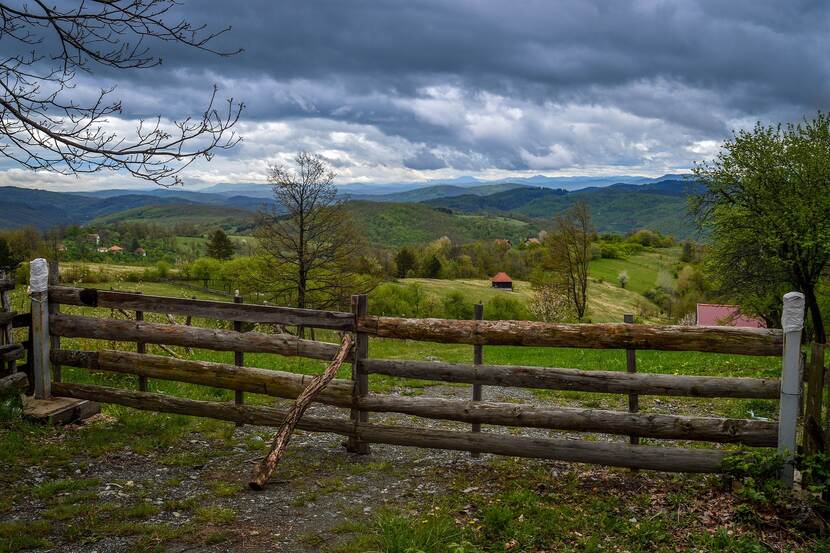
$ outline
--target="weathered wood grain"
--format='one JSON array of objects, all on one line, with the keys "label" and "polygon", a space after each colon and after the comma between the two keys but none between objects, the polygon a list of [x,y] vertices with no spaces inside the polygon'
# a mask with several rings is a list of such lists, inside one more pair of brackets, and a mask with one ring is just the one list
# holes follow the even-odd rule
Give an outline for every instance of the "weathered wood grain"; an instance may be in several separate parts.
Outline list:
[{"label": "weathered wood grain", "polygon": [[551,389],[606,393],[677,396],[752,398],[776,399],[779,395],[779,380],[731,377],[685,376],[638,373],[633,374],[610,371],[593,371],[559,368],[516,366],[453,364],[434,362],[368,359],[364,362],[368,372],[399,377],[462,383],[478,383],[486,385]]},{"label": "weathered wood grain", "polygon": [[[432,430],[368,424],[355,426],[350,421],[327,418],[304,416],[297,422],[297,428],[303,430],[334,433],[347,436],[357,435],[360,440],[375,443],[489,453],[514,456],[553,459],[575,462],[674,472],[719,472],[726,452],[712,449],[690,449],[670,447],[635,446],[623,443],[592,442],[556,439],[537,439],[501,434]],[[226,403],[193,400],[152,393],[146,393],[88,385],[57,383],[54,388],[55,395],[118,404],[145,410],[206,417],[249,424],[278,426],[284,419],[288,410]]]},{"label": "weathered wood grain", "polygon": [[[615,434],[629,434],[633,432],[645,437],[735,443],[757,446],[771,446],[776,444],[777,423],[769,422],[709,417],[690,417],[572,408],[542,407],[520,404],[372,394],[356,398],[351,395],[355,384],[350,380],[334,379],[314,400],[321,403],[341,407],[355,407],[372,412],[394,412],[427,418],[484,424]],[[218,363],[175,359],[167,357],[108,350],[97,352],[59,350],[52,352],[52,361],[65,365],[130,374],[228,389],[236,389],[284,398],[296,398],[311,380],[311,376]]]},{"label": "weathered wood grain", "polygon": [[22,358],[25,356],[25,350],[22,344],[18,343],[11,343],[9,344],[0,345],[0,362],[12,362]]},{"label": "weathered wood grain", "polygon": [[15,392],[22,393],[28,388],[29,384],[28,378],[26,374],[21,372],[17,372],[3,378],[0,378],[0,397]]},{"label": "weathered wood grain", "polygon": [[100,307],[163,313],[256,323],[293,325],[340,330],[345,331],[354,330],[354,318],[351,313],[282,307],[277,306],[234,303],[148,295],[126,292],[53,286],[49,288],[50,300],[63,304]]},{"label": "weathered wood grain", "polygon": [[682,440],[707,441],[725,443],[741,443],[752,446],[771,447],[777,444],[777,423],[744,419],[730,419],[715,417],[696,417],[577,408],[537,406],[499,402],[471,401],[421,397],[407,397],[372,394],[360,400],[360,406],[374,412],[393,412],[435,419],[448,420],[506,426],[543,428],[570,431],[626,435],[634,433],[642,437]]},{"label": "weathered wood grain", "polygon": [[541,346],[605,349],[636,349],[708,352],[766,356],[781,355],[784,338],[780,330],[724,327],[701,327],[630,324],[560,324],[526,321],[477,321],[434,319],[415,319],[371,316],[358,319],[358,330],[380,337],[436,342],[490,345]]},{"label": "weathered wood grain", "polygon": [[[311,376],[287,372],[205,361],[176,359],[170,357],[113,350],[91,351],[59,350],[52,352],[52,361],[63,365],[128,374],[163,380],[168,380],[255,393],[290,399],[295,398],[309,383]],[[322,403],[349,408],[352,404],[352,380],[336,379],[317,397]]]},{"label": "weathered wood grain", "polygon": [[256,332],[241,333],[227,330],[159,324],[137,321],[106,319],[63,314],[53,316],[50,322],[52,333],[59,336],[148,343],[173,345],[223,351],[238,351],[272,353],[288,356],[297,356],[327,360],[332,359],[339,347],[335,344],[300,339],[286,334],[267,334]]}]

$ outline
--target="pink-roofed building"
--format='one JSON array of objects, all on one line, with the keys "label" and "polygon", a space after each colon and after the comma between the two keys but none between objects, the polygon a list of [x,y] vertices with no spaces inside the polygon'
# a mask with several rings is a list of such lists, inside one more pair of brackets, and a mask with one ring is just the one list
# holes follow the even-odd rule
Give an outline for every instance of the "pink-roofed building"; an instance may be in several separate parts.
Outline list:
[{"label": "pink-roofed building", "polygon": [[765,328],[766,324],[762,319],[745,315],[740,313],[740,306],[735,305],[715,304],[697,304],[696,314],[697,326],[727,326],[751,328]]}]

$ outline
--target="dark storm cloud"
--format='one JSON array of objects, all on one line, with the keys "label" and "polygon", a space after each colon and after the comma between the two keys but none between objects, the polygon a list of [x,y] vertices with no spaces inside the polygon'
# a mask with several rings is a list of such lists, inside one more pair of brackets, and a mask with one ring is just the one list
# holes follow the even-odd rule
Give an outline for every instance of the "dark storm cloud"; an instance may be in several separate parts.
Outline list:
[{"label": "dark storm cloud", "polygon": [[[89,93],[118,79],[127,118],[160,114],[177,117],[200,110],[213,82],[219,84],[221,97],[232,96],[247,103],[246,123],[253,126],[282,121],[292,127],[273,140],[262,129],[252,135],[256,144],[247,151],[303,146],[337,151],[337,162],[346,166],[373,165],[423,171],[451,168],[461,171],[512,170],[569,170],[632,167],[655,171],[685,164],[704,155],[734,127],[763,121],[792,120],[828,107],[830,67],[828,30],[830,3],[822,1],[656,1],[625,2],[590,0],[452,1],[305,0],[296,2],[191,0],[176,8],[176,14],[213,29],[233,26],[213,44],[220,49],[244,48],[244,52],[228,59],[166,44],[151,45],[165,60],[161,67],[134,73],[96,73],[83,79]],[[387,138],[399,152],[396,162],[391,152],[380,153]],[[336,138],[341,130],[360,140]]]}]

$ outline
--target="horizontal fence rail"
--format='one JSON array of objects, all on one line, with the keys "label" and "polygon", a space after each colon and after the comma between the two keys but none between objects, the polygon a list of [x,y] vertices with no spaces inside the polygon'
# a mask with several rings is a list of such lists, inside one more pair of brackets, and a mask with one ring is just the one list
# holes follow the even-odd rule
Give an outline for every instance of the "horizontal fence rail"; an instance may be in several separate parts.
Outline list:
[{"label": "horizontal fence rail", "polygon": [[66,337],[162,344],[222,351],[239,351],[261,353],[274,353],[287,356],[297,356],[329,361],[336,353],[339,347],[335,344],[300,339],[292,335],[284,334],[268,334],[256,332],[239,332],[235,331],[133,321],[60,314],[53,314],[49,320],[51,335]]},{"label": "horizontal fence rail", "polygon": [[225,302],[147,295],[127,292],[102,290],[91,288],[84,289],[71,287],[51,286],[49,290],[49,301],[56,303],[70,305],[154,312],[254,323],[295,325],[309,327],[348,331],[355,330],[354,317],[353,313],[293,308],[254,304],[241,304]]},{"label": "horizontal fence rail", "polygon": [[[305,416],[296,424],[299,430],[334,433],[358,439],[365,442],[519,456],[673,472],[719,472],[726,452],[713,449],[695,449],[668,447],[634,446],[622,443],[591,442],[561,439],[541,439],[489,433],[474,433],[367,424],[356,425],[347,420]],[[90,385],[55,383],[53,387],[56,395],[112,403],[139,409],[205,417],[257,425],[280,425],[288,410],[177,398],[162,394],[130,391]]]},{"label": "horizontal fence rail", "polygon": [[370,373],[407,378],[499,386],[606,393],[698,397],[719,397],[773,399],[779,399],[780,382],[776,379],[765,379],[738,377],[683,376],[646,373],[632,373],[524,366],[476,365],[421,361],[369,359],[365,361],[366,370]]},{"label": "horizontal fence rail", "polygon": [[399,318],[370,316],[357,319],[358,331],[379,337],[446,343],[487,345],[541,346],[604,349],[621,349],[689,351],[765,356],[780,355],[783,347],[783,335],[781,330],[726,327],[667,326],[632,324],[562,324],[525,321],[491,321]]},{"label": "horizontal fence rail", "polygon": [[[777,424],[772,422],[735,419],[632,413],[592,409],[540,407],[520,404],[371,394],[361,397],[353,397],[353,380],[334,380],[315,398],[319,403],[374,412],[391,412],[436,419],[497,425],[626,435],[635,432],[643,437],[685,440],[695,440],[763,446],[776,445]],[[209,386],[251,392],[292,399],[299,394],[312,377],[305,375],[211,362],[182,360],[166,357],[108,350],[98,352],[88,351],[54,350],[50,360],[60,364]]]}]

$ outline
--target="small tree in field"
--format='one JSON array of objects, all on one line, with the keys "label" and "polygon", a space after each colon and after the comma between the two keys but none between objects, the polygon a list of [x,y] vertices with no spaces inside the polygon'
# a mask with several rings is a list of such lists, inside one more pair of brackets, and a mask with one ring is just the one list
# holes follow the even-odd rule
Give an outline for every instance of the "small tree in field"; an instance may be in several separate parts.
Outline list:
[{"label": "small tree in field", "polygon": [[560,279],[560,285],[566,292],[578,320],[584,317],[587,307],[588,268],[591,258],[591,245],[594,234],[589,208],[585,202],[580,201],[567,211],[557,217],[554,230],[547,238],[548,256],[546,263],[548,269]]},{"label": "small tree in field", "polygon": [[230,259],[233,255],[236,248],[234,244],[224,231],[220,228],[213,232],[208,239],[206,246],[208,256],[216,259],[225,260]]},{"label": "small tree in field", "polygon": [[623,270],[618,273],[618,280],[621,288],[625,289],[628,283],[629,279],[627,271]]},{"label": "small tree in field", "polygon": [[812,120],[793,125],[768,127],[758,124],[752,131],[740,131],[723,144],[721,152],[714,161],[698,165],[694,170],[696,178],[706,185],[706,192],[693,199],[693,208],[700,226],[712,229],[712,244],[708,264],[711,273],[717,280],[721,292],[740,301],[743,307],[777,323],[782,291],[792,286],[803,293],[816,341],[826,343],[826,334],[817,294],[818,284],[830,263],[830,116],[820,113]]},{"label": "small tree in field", "polygon": [[334,181],[335,175],[321,157],[301,151],[294,159],[294,170],[278,165],[270,167],[268,179],[272,186],[276,204],[271,210],[261,212],[255,234],[258,239],[262,265],[260,278],[263,289],[269,290],[277,301],[300,307],[327,308],[346,304],[351,294],[368,290],[372,287],[370,279],[360,274],[358,266],[364,245],[362,238],[356,229],[351,216],[337,196]]}]

